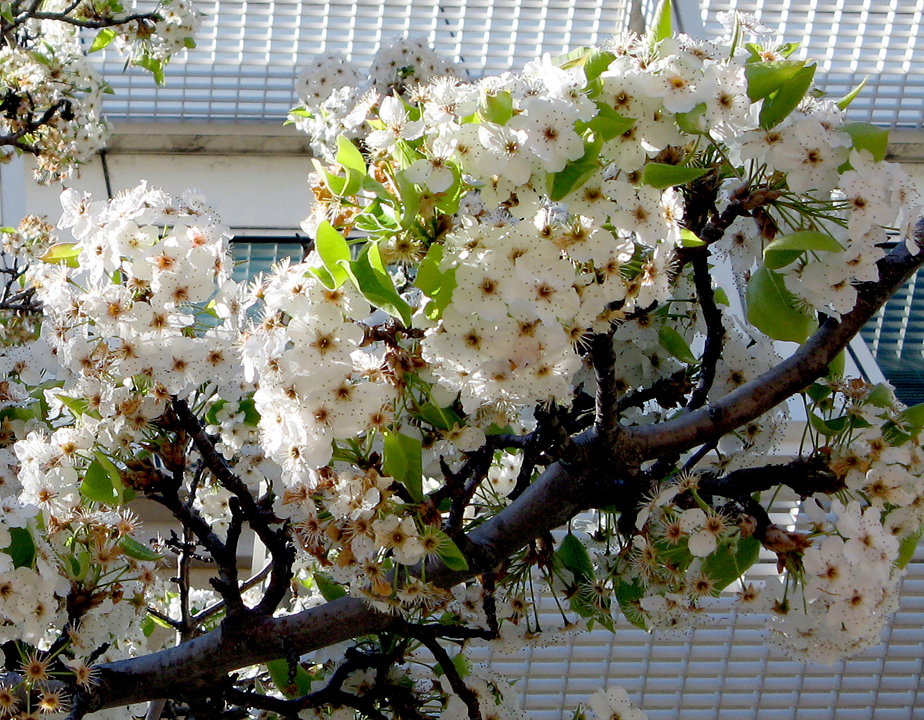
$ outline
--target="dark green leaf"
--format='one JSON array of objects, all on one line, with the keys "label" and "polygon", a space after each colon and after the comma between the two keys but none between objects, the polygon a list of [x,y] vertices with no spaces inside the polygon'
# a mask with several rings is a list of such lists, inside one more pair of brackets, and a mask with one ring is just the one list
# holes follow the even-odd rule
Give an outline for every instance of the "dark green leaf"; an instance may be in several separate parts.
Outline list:
[{"label": "dark green leaf", "polygon": [[715,595],[738,579],[751,567],[758,561],[761,543],[752,536],[745,538],[740,538],[734,543],[724,542],[703,562],[703,570],[713,580]]},{"label": "dark green leaf", "polygon": [[811,324],[810,318],[796,308],[794,297],[786,288],[782,277],[762,264],[748,282],[746,294],[748,319],[751,324],[773,339],[801,343],[808,337]]},{"label": "dark green leaf", "polygon": [[31,533],[28,528],[14,527],[8,527],[11,538],[11,542],[10,546],[2,550],[11,557],[15,567],[31,567],[34,561],[36,548]]},{"label": "dark green leaf", "polygon": [[121,550],[128,556],[137,560],[149,562],[160,560],[163,556],[155,552],[145,545],[140,543],[130,536],[126,535],[120,538],[118,543]]},{"label": "dark green leaf", "polygon": [[598,114],[587,123],[577,126],[580,133],[589,128],[597,138],[606,142],[622,135],[632,128],[637,121],[632,118],[626,118],[605,103],[596,103]]},{"label": "dark green leaf", "polygon": [[585,143],[585,154],[578,160],[567,164],[564,170],[550,175],[549,188],[549,198],[554,201],[559,201],[569,194],[572,190],[582,186],[600,167],[599,160],[600,143]]},{"label": "dark green leaf", "polygon": [[390,277],[385,272],[384,276],[374,268],[370,258],[374,250],[375,256],[379,257],[377,247],[373,244],[369,244],[355,261],[341,261],[340,265],[345,269],[356,287],[370,303],[402,321],[407,328],[411,326],[411,308],[396,291]]},{"label": "dark green leaf", "polygon": [[593,567],[586,549],[583,545],[572,533],[568,533],[563,540],[555,554],[560,563],[573,574],[576,582],[592,581],[594,577]]},{"label": "dark green leaf", "polygon": [[114,486],[109,473],[97,456],[91,463],[87,469],[80,487],[81,493],[91,501],[110,504],[119,504],[119,495]]},{"label": "dark green leaf", "polygon": [[664,325],[658,330],[659,342],[663,348],[680,361],[691,365],[696,363],[697,359],[693,354],[689,346],[683,337],[674,328]]},{"label": "dark green leaf", "polygon": [[287,698],[292,699],[305,696],[310,692],[311,682],[311,677],[308,673],[300,664],[296,664],[295,682],[289,685],[290,667],[288,659],[279,659],[266,662],[266,666],[272,680],[278,690],[284,694]]}]

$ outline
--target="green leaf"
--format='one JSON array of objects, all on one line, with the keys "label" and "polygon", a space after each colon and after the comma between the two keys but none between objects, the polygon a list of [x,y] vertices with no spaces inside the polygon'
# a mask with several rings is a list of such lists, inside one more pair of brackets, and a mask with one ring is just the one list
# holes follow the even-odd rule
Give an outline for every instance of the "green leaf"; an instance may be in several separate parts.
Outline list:
[{"label": "green leaf", "polygon": [[835,356],[835,357],[828,366],[828,370],[827,377],[834,379],[839,378],[844,376],[846,368],[846,351],[842,351]]},{"label": "green leaf", "polygon": [[593,567],[586,549],[576,536],[569,532],[563,540],[555,555],[562,565],[574,575],[576,582],[592,581],[594,577]]},{"label": "green leaf", "polygon": [[141,628],[143,633],[145,637],[150,637],[153,633],[157,626],[152,616],[148,615],[141,621]]},{"label": "green leaf", "polygon": [[314,115],[303,106],[297,106],[297,107],[290,109],[288,113],[290,115],[294,115],[299,117],[312,118]]},{"label": "green leaf", "polygon": [[420,193],[415,185],[407,179],[403,171],[395,175],[395,183],[399,191],[400,206],[403,210],[400,224],[402,228],[406,230],[412,227],[414,224],[417,212],[419,208]]},{"label": "green leaf", "polygon": [[769,129],[780,123],[796,108],[803,98],[811,85],[817,65],[801,67],[792,78],[783,83],[781,87],[764,100],[760,115],[760,124],[762,128]]},{"label": "green leaf", "polygon": [[705,103],[699,103],[691,110],[685,113],[675,113],[675,119],[679,128],[685,133],[694,135],[703,134],[707,129],[704,117],[707,107]]},{"label": "green leaf", "polygon": [[11,538],[11,544],[6,548],[2,550],[11,557],[15,567],[31,567],[35,559],[36,547],[31,533],[28,528],[20,527],[8,527]]},{"label": "green leaf", "polygon": [[814,231],[799,231],[778,237],[771,242],[764,250],[764,264],[771,269],[776,269],[784,267],[797,259],[806,251],[831,252],[841,252],[845,249],[831,236],[825,233]]},{"label": "green leaf", "polygon": [[866,85],[870,75],[866,75],[862,81],[851,91],[840,99],[836,104],[839,109],[843,111],[847,109],[851,103],[860,93]]},{"label": "green leaf", "polygon": [[102,28],[97,34],[87,53],[91,53],[99,51],[107,47],[115,39],[117,35],[116,31],[111,28]]},{"label": "green leaf", "polygon": [[461,419],[456,412],[449,408],[442,408],[432,402],[426,402],[418,408],[418,413],[421,419],[433,426],[441,430],[450,430],[453,426],[461,423]]},{"label": "green leaf", "polygon": [[798,310],[795,306],[795,297],[786,289],[782,276],[762,264],[748,282],[746,294],[747,306],[747,316],[750,323],[773,339],[801,343],[808,337],[811,322],[809,317]]},{"label": "green leaf", "polygon": [[197,46],[195,41],[193,37],[184,38],[184,47],[188,49],[195,49]]},{"label": "green leaf", "polygon": [[326,601],[330,602],[346,595],[346,591],[344,587],[330,579],[327,575],[319,572],[314,572],[313,575],[319,591]]},{"label": "green leaf", "polygon": [[296,663],[295,682],[289,685],[290,667],[288,659],[278,659],[266,662],[266,666],[272,680],[278,690],[284,694],[287,698],[292,699],[305,696],[310,692],[311,684],[311,676],[300,664]]},{"label": "green leaf", "polygon": [[426,255],[419,265],[415,279],[414,285],[430,298],[437,293],[443,282],[444,274],[438,269],[444,253],[444,246],[439,243],[433,243],[429,248]]},{"label": "green leaf", "polygon": [[600,167],[599,158],[600,142],[585,143],[585,153],[579,160],[568,163],[562,171],[550,175],[549,190],[549,198],[554,201],[560,201],[573,190],[583,185]]},{"label": "green leaf", "polygon": [[[75,398],[60,394],[54,396],[70,411],[74,418],[78,418],[87,412],[88,402],[85,398]],[[91,417],[99,419],[101,416],[99,412],[95,410],[89,413]]]},{"label": "green leaf", "polygon": [[84,474],[80,489],[81,493],[91,501],[110,504],[118,504],[120,495],[116,490],[109,473],[99,460],[99,454],[91,463]]},{"label": "green leaf", "polygon": [[407,328],[411,326],[411,311],[410,307],[397,292],[390,277],[387,273],[381,274],[373,267],[370,257],[374,254],[381,261],[376,244],[368,244],[357,259],[349,262],[341,260],[339,265],[344,268],[356,287],[370,303],[396,318],[400,319]]},{"label": "green leaf", "polygon": [[588,122],[577,126],[578,131],[582,133],[587,129],[591,130],[598,139],[607,142],[622,135],[632,128],[637,123],[635,119],[625,117],[605,103],[600,102],[596,104],[598,111],[597,115]]},{"label": "green leaf", "polygon": [[738,579],[751,567],[758,561],[761,543],[752,536],[745,538],[739,538],[735,543],[724,542],[703,562],[703,571],[714,581],[714,590],[716,594]]},{"label": "green leaf", "polygon": [[495,123],[499,125],[504,125],[513,115],[513,102],[511,93],[506,91],[500,91],[492,93],[484,93],[479,109],[479,114],[483,121]]},{"label": "green leaf", "polygon": [[151,72],[157,85],[164,85],[164,73],[165,61],[154,58],[148,55],[133,59],[133,64],[143,68]]},{"label": "green leaf", "polygon": [[599,77],[609,66],[615,59],[615,54],[595,48],[587,56],[584,63],[584,70],[587,81],[591,82]]},{"label": "green leaf", "polygon": [[816,382],[809,386],[805,393],[816,403],[818,403],[830,396],[833,392],[831,388],[828,385]]},{"label": "green leaf", "polygon": [[383,435],[384,445],[383,471],[403,484],[416,502],[420,502],[424,500],[422,485],[422,444],[420,440],[399,433],[397,434],[386,431]]},{"label": "green leaf", "polygon": [[155,552],[145,545],[137,541],[132,537],[125,535],[120,538],[118,544],[123,553],[130,557],[140,561],[151,562],[163,559],[162,555]]},{"label": "green leaf", "polygon": [[780,60],[782,61],[768,61],[748,63],[745,68],[745,74],[747,82],[747,93],[750,100],[754,102],[767,97],[777,90],[786,82],[792,79],[805,65],[805,61]]},{"label": "green leaf", "polygon": [[707,244],[702,240],[691,230],[684,228],[681,231],[681,244],[685,247],[698,247]]},{"label": "green leaf", "polygon": [[336,158],[336,162],[344,168],[353,170],[363,175],[367,172],[365,161],[361,153],[354,143],[341,134],[337,139],[338,152]]},{"label": "green leaf", "polygon": [[811,426],[820,434],[826,437],[833,437],[841,433],[847,425],[848,420],[847,416],[826,420],[814,413],[810,412],[809,419]]},{"label": "green leaf", "polygon": [[867,401],[876,407],[883,408],[890,407],[894,402],[894,395],[890,385],[883,383],[879,383],[873,387],[868,396]]},{"label": "green leaf", "polygon": [[327,170],[319,160],[313,158],[312,162],[316,172],[324,177],[327,186],[331,193],[339,197],[343,195],[347,182],[347,178],[334,175]]},{"label": "green leaf", "polygon": [[689,346],[683,337],[674,328],[664,325],[658,330],[659,342],[663,348],[680,361],[691,365],[696,363],[697,359],[693,354]]},{"label": "green leaf", "polygon": [[923,526],[914,533],[905,537],[901,540],[899,554],[895,564],[898,568],[903,569],[907,566],[913,556],[917,546],[924,532]]},{"label": "green leaf", "polygon": [[592,49],[587,46],[580,46],[572,50],[565,54],[559,55],[552,59],[553,64],[560,68],[567,69],[575,67],[583,66],[588,56]]},{"label": "green leaf", "polygon": [[670,0],[660,0],[647,34],[647,43],[650,51],[654,51],[658,43],[665,39],[670,37],[672,33],[671,16],[671,4]]},{"label": "green leaf", "polygon": [[625,616],[629,622],[643,630],[648,629],[639,611],[637,603],[640,599],[646,595],[646,590],[636,577],[631,583],[620,580],[615,587],[615,594],[619,605]]},{"label": "green leaf", "polygon": [[[451,658],[451,662],[459,676],[463,678],[470,674],[470,665],[464,653],[461,652]],[[445,671],[440,664],[437,664],[435,668],[435,673],[438,678],[445,674]]]},{"label": "green leaf", "polygon": [[714,297],[717,304],[726,306],[730,306],[729,298],[725,290],[719,286],[714,289]]},{"label": "green leaf", "polygon": [[711,169],[651,162],[645,166],[642,175],[642,183],[649,185],[658,189],[665,189],[673,186],[682,185],[698,178],[708,173]]},{"label": "green leaf", "polygon": [[839,130],[847,132],[851,137],[854,149],[870,151],[875,161],[880,162],[885,158],[889,137],[889,131],[871,124],[858,122],[844,124]]},{"label": "green leaf", "polygon": [[452,268],[443,273],[443,282],[432,302],[428,303],[425,309],[426,316],[431,320],[438,320],[452,299],[453,292],[456,286],[456,268]]},{"label": "green leaf", "polygon": [[466,559],[455,543],[443,532],[439,531],[438,535],[439,539],[438,550],[439,557],[449,569],[459,571],[467,570],[469,567]]},{"label": "green leaf", "polygon": [[334,282],[334,287],[338,288],[349,278],[349,274],[340,261],[350,262],[351,258],[350,248],[343,236],[326,220],[320,223],[317,229],[315,241],[315,247],[325,267],[330,274]]},{"label": "green leaf", "polygon": [[76,268],[79,266],[77,261],[80,251],[76,243],[56,243],[50,247],[39,259],[43,262],[54,264],[58,264],[62,263],[71,268]]}]

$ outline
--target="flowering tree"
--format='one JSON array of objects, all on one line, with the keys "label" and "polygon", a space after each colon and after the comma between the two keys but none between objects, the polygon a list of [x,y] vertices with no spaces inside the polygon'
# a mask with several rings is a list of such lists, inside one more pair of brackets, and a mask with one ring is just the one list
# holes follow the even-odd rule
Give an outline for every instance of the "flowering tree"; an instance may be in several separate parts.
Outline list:
[{"label": "flowering tree", "polygon": [[79,33],[96,31],[88,52],[102,50],[111,44],[127,55],[128,62],[151,71],[158,82],[163,82],[163,67],[175,52],[194,46],[192,36],[199,25],[198,13],[187,0],[164,0],[151,12],[128,12],[118,0],[46,0],[1,0],[0,5],[0,163],[10,161],[14,151],[30,153],[38,159],[37,175],[44,182],[61,180],[72,172],[75,166],[103,147],[111,129],[101,113],[102,95],[112,90],[87,62]]},{"label": "flowering tree", "polygon": [[[464,660],[467,647],[486,642],[502,653],[542,641],[532,602],[538,591],[557,596],[563,629],[632,624],[654,630],[690,627],[722,594],[767,617],[768,629],[797,656],[829,661],[872,645],[897,603],[899,583],[924,522],[924,407],[903,408],[889,387],[843,377],[843,351],[859,329],[924,260],[917,197],[901,169],[884,161],[886,133],[843,118],[851,96],[834,103],[812,88],[814,64],[789,58],[795,47],[748,38],[748,19],[733,18],[730,42],[716,46],[673,37],[664,7],[651,32],[530,64],[522,73],[465,82],[421,45],[396,42],[363,74],[338,57],[319,58],[300,80],[301,105],[290,116],[317,144],[310,252],[243,287],[230,280],[226,233],[199,196],[173,198],[144,184],[105,203],[67,189],[60,223],[73,242],[34,218],[7,236],[6,282],[2,395],[0,615],[7,671],[0,686],[1,717],[131,711],[201,718],[263,713],[270,717],[489,718],[519,715],[509,684]],[[166,507],[176,522],[170,535],[144,543],[131,501],[142,497]],[[802,401],[808,422],[796,457],[773,457],[790,397]],[[236,557],[245,530],[265,546],[267,563],[244,577]],[[642,716],[614,689],[590,701],[598,718]],[[767,509],[781,491],[800,502],[795,530],[774,525]],[[747,578],[762,549],[778,558],[778,576],[759,584]],[[191,582],[193,562],[207,563],[209,588]]]}]

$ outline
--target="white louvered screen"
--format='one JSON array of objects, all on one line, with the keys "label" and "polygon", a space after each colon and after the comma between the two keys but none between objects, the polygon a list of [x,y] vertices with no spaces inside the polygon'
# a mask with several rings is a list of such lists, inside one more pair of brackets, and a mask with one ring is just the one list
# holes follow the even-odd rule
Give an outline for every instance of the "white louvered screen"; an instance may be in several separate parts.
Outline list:
[{"label": "white louvered screen", "polygon": [[123,60],[114,49],[92,56],[110,81],[116,94],[105,98],[105,110],[111,119],[254,121],[282,122],[296,101],[293,85],[301,64],[316,53],[341,51],[364,65],[382,43],[404,33],[425,37],[443,56],[458,61],[473,77],[516,69],[545,52],[557,54],[580,45],[597,44],[626,27],[627,17],[623,0],[361,0],[333,0],[325,3],[294,0],[207,0],[199,5],[207,15],[197,39],[198,47],[167,66],[165,87],[156,88],[149,74],[132,68],[122,74]]},{"label": "white louvered screen", "polygon": [[725,31],[715,18],[718,12],[733,9],[754,13],[785,42],[801,42],[803,56],[819,61],[816,83],[835,99],[843,96],[870,74],[869,84],[849,108],[849,115],[855,119],[885,126],[924,129],[924,73],[920,67],[924,50],[924,4],[919,0],[817,0],[801,2],[786,0],[701,0],[700,4],[707,37],[715,38]]}]

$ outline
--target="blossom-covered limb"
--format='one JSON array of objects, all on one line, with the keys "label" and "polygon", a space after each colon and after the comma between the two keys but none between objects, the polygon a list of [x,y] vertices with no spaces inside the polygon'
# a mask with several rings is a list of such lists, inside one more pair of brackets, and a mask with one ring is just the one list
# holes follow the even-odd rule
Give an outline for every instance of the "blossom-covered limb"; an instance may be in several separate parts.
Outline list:
[{"label": "blossom-covered limb", "polygon": [[[729,394],[720,400],[690,414],[658,424],[626,429],[624,443],[634,445],[640,457],[653,459],[668,453],[689,450],[739,427],[768,411],[824,374],[834,360],[879,308],[924,262],[924,253],[911,254],[903,243],[877,262],[880,282],[864,284],[858,290],[858,300],[853,310],[838,319],[830,318],[793,354],[774,368]],[[918,221],[914,231],[915,244],[924,248],[924,221]]]},{"label": "blossom-covered limb", "polygon": [[460,697],[467,707],[469,720],[482,720],[478,698],[474,692],[466,685],[445,648],[437,641],[437,634],[430,632],[428,627],[406,624],[402,629],[429,650],[438,663],[454,692]]}]

